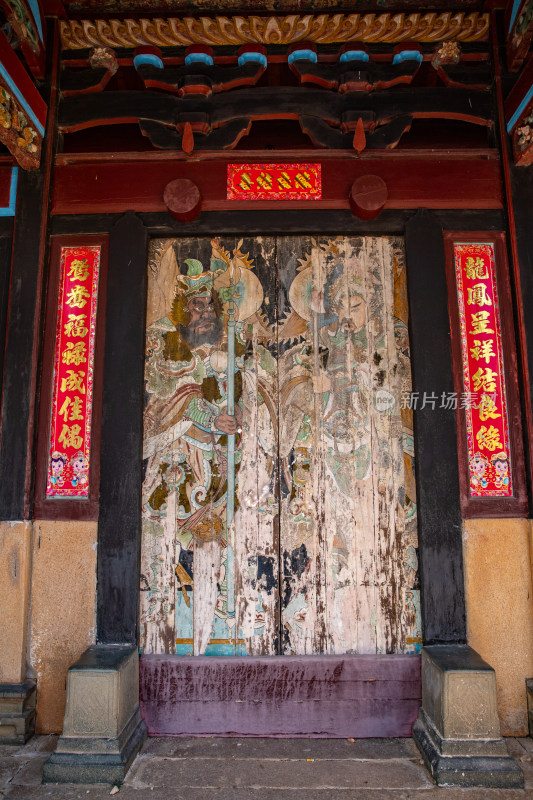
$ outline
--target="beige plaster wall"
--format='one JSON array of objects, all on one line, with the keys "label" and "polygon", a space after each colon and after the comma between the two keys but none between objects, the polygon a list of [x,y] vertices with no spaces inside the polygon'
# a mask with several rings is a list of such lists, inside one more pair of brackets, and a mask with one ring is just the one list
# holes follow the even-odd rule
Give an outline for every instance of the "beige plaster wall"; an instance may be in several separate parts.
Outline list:
[{"label": "beige plaster wall", "polygon": [[67,670],[88,646],[94,643],[96,598],[96,552],[97,522],[34,521],[30,641],[30,662],[37,678],[37,733],[61,732],[65,706],[65,691]]},{"label": "beige plaster wall", "polygon": [[1,611],[0,638],[0,682],[18,683],[26,679],[27,630],[32,524],[28,522],[0,522],[0,607]]},{"label": "beige plaster wall", "polygon": [[497,520],[468,520],[464,522],[463,543],[468,642],[496,671],[499,716],[503,735],[523,736],[528,734],[526,693],[525,680],[533,676],[533,605],[530,537],[530,521],[518,519]]}]

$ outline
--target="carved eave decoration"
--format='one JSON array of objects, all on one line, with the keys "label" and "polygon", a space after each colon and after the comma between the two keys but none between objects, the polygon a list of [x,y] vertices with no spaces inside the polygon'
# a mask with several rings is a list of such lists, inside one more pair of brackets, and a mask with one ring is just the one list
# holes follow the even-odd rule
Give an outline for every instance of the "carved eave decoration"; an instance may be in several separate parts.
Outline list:
[{"label": "carved eave decoration", "polygon": [[319,44],[338,44],[353,41],[375,43],[396,43],[413,40],[423,43],[439,42],[453,39],[460,42],[472,42],[486,39],[489,28],[489,13],[430,12],[428,13],[332,14],[272,16],[268,17],[248,16],[184,18],[68,20],[60,22],[62,45],[67,51],[98,47],[130,48],[146,45],[161,47],[188,46],[198,44],[214,46],[238,46],[249,43],[268,45],[288,45],[301,41],[307,41]]}]

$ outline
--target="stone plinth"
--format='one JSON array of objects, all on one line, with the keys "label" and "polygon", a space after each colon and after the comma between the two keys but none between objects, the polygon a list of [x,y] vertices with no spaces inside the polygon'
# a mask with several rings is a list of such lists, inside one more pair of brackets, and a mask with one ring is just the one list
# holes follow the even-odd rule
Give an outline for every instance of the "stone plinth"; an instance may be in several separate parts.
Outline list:
[{"label": "stone plinth", "polygon": [[140,716],[139,703],[139,669],[137,648],[133,646],[107,645],[96,645],[89,648],[69,670],[67,678],[67,699],[63,733],[58,740],[56,752],[49,758],[44,767],[43,782],[104,783],[121,783],[131,763],[146,737],[146,726]]},{"label": "stone plinth", "polygon": [[12,684],[4,683],[0,685],[0,744],[23,744],[35,733],[35,725],[36,683],[30,679],[22,683]]},{"label": "stone plinth", "polygon": [[468,645],[436,645],[423,648],[422,656],[422,707],[413,729],[413,736],[431,773],[439,785],[522,788],[524,784],[522,771],[509,755],[504,741],[501,737],[497,709],[495,671]]}]

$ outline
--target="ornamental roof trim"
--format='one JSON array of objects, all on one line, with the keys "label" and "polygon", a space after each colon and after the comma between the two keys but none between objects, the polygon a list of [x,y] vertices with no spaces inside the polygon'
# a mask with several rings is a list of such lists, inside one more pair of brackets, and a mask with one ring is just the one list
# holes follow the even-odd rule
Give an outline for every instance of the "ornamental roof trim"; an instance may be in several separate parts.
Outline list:
[{"label": "ornamental roof trim", "polygon": [[59,21],[63,50],[77,50],[95,47],[132,48],[143,45],[163,47],[188,46],[198,44],[214,46],[238,46],[249,43],[268,45],[287,45],[301,41],[309,41],[318,44],[339,44],[348,42],[397,43],[408,40],[428,43],[452,40],[471,42],[487,39],[489,27],[489,14],[476,12],[412,12],[414,13],[315,14],[261,17],[257,16],[235,16],[164,18],[73,20]]}]

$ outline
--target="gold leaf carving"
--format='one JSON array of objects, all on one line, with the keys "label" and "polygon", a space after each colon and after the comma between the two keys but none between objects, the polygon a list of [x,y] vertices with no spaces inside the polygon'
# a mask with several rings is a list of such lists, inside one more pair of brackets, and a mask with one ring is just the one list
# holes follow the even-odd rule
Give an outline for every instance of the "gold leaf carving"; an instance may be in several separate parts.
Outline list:
[{"label": "gold leaf carving", "polygon": [[286,45],[306,40],[322,44],[353,42],[379,42],[396,43],[407,40],[423,42],[435,42],[453,39],[464,42],[486,39],[489,27],[489,14],[474,13],[429,12],[424,14],[417,13],[375,14],[293,15],[263,17],[251,16],[150,19],[74,20],[60,21],[60,26],[63,49],[84,49],[96,46],[121,47],[136,47],[140,45],[173,46],[188,46],[192,44],[205,44],[213,46],[236,45],[253,43]]}]

